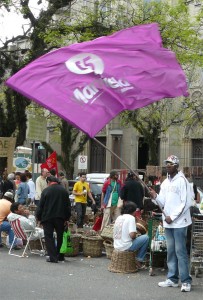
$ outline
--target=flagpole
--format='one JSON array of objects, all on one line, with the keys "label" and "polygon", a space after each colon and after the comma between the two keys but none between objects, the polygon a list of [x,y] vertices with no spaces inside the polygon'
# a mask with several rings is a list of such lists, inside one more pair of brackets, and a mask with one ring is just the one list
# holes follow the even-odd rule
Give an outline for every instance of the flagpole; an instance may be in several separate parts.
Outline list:
[{"label": "flagpole", "polygon": [[34,172],[35,160],[35,140],[33,140],[32,155],[32,176],[33,182],[35,180],[34,176]]},{"label": "flagpole", "polygon": [[[132,169],[127,163],[120,158],[117,154],[107,147],[97,139],[94,136],[93,140],[103,147],[113,155],[121,161],[124,165],[128,167],[131,172],[135,175],[138,180],[138,181],[142,182],[142,183],[147,190],[148,190],[149,193],[150,191],[148,187],[145,182],[141,179],[140,180],[139,174],[138,174],[133,170]],[[165,216],[166,216],[163,210],[158,203],[157,203],[161,211],[164,215]]]},{"label": "flagpole", "polygon": [[124,165],[128,167],[128,169],[134,173],[137,178],[138,176],[139,180],[140,180],[140,179],[138,175],[134,172],[130,166],[117,155],[117,154],[107,147],[97,139],[95,137],[92,139],[103,147],[113,155],[121,161]]}]

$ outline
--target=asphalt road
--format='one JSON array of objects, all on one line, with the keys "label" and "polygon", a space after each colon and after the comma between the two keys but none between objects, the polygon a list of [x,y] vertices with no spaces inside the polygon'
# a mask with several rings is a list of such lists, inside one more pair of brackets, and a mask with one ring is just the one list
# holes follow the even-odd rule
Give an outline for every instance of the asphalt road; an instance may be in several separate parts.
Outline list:
[{"label": "asphalt road", "polygon": [[200,278],[193,278],[192,292],[188,293],[181,292],[180,288],[159,288],[157,284],[160,281],[165,280],[166,271],[159,269],[154,269],[156,276],[148,276],[148,270],[143,270],[133,274],[126,274],[112,273],[108,271],[109,261],[104,254],[101,258],[86,258],[81,255],[76,257],[66,258],[67,262],[55,264],[45,262],[45,257],[41,257],[33,254],[26,258],[20,258],[8,255],[8,249],[4,248],[0,250],[0,299],[3,300],[43,300],[47,299],[74,300],[105,300],[109,299],[114,300],[143,300],[147,299],[154,300],[168,300],[173,299],[186,300],[203,300],[203,273]]}]

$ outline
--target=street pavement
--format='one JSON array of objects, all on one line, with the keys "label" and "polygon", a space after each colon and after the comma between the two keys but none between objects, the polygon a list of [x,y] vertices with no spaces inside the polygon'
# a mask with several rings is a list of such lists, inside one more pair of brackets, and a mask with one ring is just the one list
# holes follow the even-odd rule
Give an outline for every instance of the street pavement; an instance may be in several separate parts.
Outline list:
[{"label": "street pavement", "polygon": [[32,254],[27,258],[20,258],[8,255],[8,250],[5,248],[0,248],[0,300],[44,300],[48,299],[73,300],[130,300],[169,300],[173,299],[186,300],[203,300],[203,274],[198,278],[193,277],[192,291],[189,293],[181,293],[180,288],[162,288],[158,287],[157,283],[166,279],[166,270],[154,269],[155,276],[149,276],[148,270],[142,270],[133,274],[127,274],[113,273],[108,271],[108,267],[110,260],[106,258],[105,254],[100,258],[87,258],[82,255],[66,258],[66,262],[55,264],[46,262],[44,257]]}]

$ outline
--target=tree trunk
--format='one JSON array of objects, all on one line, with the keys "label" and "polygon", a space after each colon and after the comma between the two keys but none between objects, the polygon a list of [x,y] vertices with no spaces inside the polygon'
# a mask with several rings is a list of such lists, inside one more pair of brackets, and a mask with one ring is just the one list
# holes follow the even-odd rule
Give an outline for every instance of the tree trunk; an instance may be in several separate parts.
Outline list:
[{"label": "tree trunk", "polygon": [[150,139],[145,141],[148,143],[149,149],[149,160],[148,164],[150,165],[154,165],[155,166],[159,165],[158,150],[159,143],[159,139],[158,136],[154,136],[152,133],[152,136],[149,138]]}]

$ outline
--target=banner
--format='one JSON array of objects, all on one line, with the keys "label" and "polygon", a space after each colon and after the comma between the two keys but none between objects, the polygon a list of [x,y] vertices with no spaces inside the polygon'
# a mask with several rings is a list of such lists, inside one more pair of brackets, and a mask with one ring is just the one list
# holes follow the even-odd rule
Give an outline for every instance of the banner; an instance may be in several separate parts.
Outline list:
[{"label": "banner", "polygon": [[64,47],[44,55],[31,63],[7,80],[6,84],[13,89],[41,105],[75,126],[90,136],[93,137],[107,124],[116,116],[121,112],[125,110],[134,110],[148,105],[164,98],[173,98],[183,95],[188,96],[185,76],[183,71],[177,61],[174,53],[162,47],[162,41],[157,23],[131,27],[120,31],[109,36],[101,37],[91,41],[79,43]]},{"label": "banner", "polygon": [[16,142],[16,138],[14,137],[0,137],[0,157],[7,157],[7,169],[8,173],[11,173],[13,171],[12,168],[12,164],[13,156],[15,148]]},{"label": "banner", "polygon": [[55,150],[47,159],[45,163],[41,164],[41,169],[45,168],[50,171],[51,169],[55,169],[56,171],[57,176],[58,176],[58,172],[57,159],[57,155]]}]

